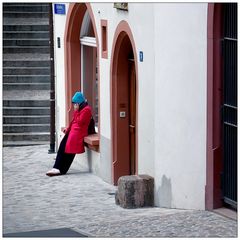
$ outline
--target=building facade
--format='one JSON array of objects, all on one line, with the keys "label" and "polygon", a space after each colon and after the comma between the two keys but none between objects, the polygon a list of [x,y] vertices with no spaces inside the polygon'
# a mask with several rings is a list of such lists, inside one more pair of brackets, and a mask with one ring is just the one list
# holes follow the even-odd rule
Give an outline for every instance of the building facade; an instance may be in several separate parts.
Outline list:
[{"label": "building facade", "polygon": [[[234,31],[235,26],[226,27],[226,22],[236,22],[236,4],[192,3],[133,3],[123,4],[103,3],[54,3],[54,13],[56,92],[56,132],[58,145],[63,135],[61,129],[69,124],[72,115],[71,98],[75,91],[83,91],[91,106],[96,124],[97,135],[86,139],[87,144],[86,153],[75,156],[78,164],[97,175],[107,182],[116,185],[119,176],[137,174],[148,174],[155,179],[155,205],[161,207],[191,209],[213,209],[222,206],[224,202],[236,207],[235,180],[228,184],[228,174],[236,175],[236,157],[232,157],[231,163],[226,163],[228,144],[231,146],[229,156],[236,154],[236,125],[235,119],[237,110],[236,97],[236,79],[230,74],[232,90],[225,86],[236,98],[224,101],[223,78],[222,69],[229,68],[221,62],[226,62],[219,46],[223,39],[232,42],[230,58],[235,60],[237,36],[224,36],[224,32]],[[232,111],[225,121],[220,116],[221,106],[230,107],[224,111]],[[233,126],[232,130],[224,130],[222,122],[226,122],[228,127]],[[233,189],[230,198],[227,194],[229,188]],[[230,66],[232,73],[237,71]],[[226,165],[231,165],[229,174],[228,169]],[[65,10],[57,12],[58,7]],[[228,15],[234,19],[228,20]],[[226,136],[230,135],[230,141]]]}]

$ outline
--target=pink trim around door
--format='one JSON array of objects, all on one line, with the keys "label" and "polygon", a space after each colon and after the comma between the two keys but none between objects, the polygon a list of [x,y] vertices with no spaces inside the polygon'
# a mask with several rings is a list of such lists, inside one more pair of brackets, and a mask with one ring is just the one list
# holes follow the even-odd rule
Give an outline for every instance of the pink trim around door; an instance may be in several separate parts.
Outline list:
[{"label": "pink trim around door", "polygon": [[118,161],[117,146],[117,140],[123,144],[127,141],[124,139],[119,139],[119,135],[117,133],[117,120],[115,115],[117,100],[116,101],[117,86],[116,81],[117,83],[117,75],[116,71],[118,67],[121,68],[121,63],[115,60],[118,59],[119,51],[121,44],[123,38],[127,35],[131,43],[132,48],[134,57],[135,64],[136,78],[136,136],[135,134],[136,142],[136,175],[138,171],[138,65],[137,63],[138,57],[134,40],[132,32],[129,25],[126,21],[121,21],[118,25],[114,35],[111,56],[110,81],[111,85],[110,87],[111,91],[111,129],[112,135],[111,133],[112,145],[112,182],[116,186],[118,178],[116,173],[123,172],[124,166],[120,166],[116,169],[114,169],[114,162]]},{"label": "pink trim around door", "polygon": [[209,3],[208,6],[207,29],[207,151],[206,174],[205,203],[206,210],[211,210],[222,206],[221,193],[221,181],[222,161],[221,124],[220,111],[222,100],[222,59],[221,54],[222,18],[222,4]]},{"label": "pink trim around door", "polygon": [[98,130],[98,135],[100,136],[100,79],[99,52],[99,42],[98,38],[96,25],[94,17],[90,3],[70,3],[67,15],[66,21],[64,41],[65,47],[65,80],[66,102],[66,126],[70,123],[72,116],[72,110],[73,112],[72,106],[71,99],[74,93],[81,89],[80,83],[81,75],[81,58],[80,35],[80,31],[84,15],[87,10],[89,14],[92,22],[92,23],[97,45],[97,53],[98,75],[98,99],[99,97],[98,106],[99,115]]}]

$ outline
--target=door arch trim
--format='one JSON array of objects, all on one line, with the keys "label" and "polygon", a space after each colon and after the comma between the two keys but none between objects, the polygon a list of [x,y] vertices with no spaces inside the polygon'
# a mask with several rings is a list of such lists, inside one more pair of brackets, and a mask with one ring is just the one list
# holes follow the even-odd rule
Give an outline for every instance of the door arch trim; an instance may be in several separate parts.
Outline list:
[{"label": "door arch trim", "polygon": [[131,29],[129,25],[126,21],[122,20],[118,25],[115,31],[113,41],[111,55],[110,79],[110,102],[111,124],[111,153],[112,163],[111,161],[112,167],[111,165],[112,171],[112,181],[115,186],[117,183],[117,179],[115,178],[114,169],[113,165],[116,160],[116,141],[117,137],[116,130],[116,118],[114,114],[113,113],[113,108],[116,107],[116,99],[115,101],[114,97],[116,94],[116,75],[115,71],[117,68],[117,61],[114,61],[114,57],[116,60],[117,58],[121,44],[120,43],[123,38],[127,35],[131,43],[132,48],[135,62],[136,80],[136,131],[135,135],[136,151],[135,155],[136,157],[135,161],[136,165],[136,174],[138,174],[138,85],[139,87],[138,80],[138,67],[137,60],[138,60],[135,42],[133,36]]},{"label": "door arch trim", "polygon": [[222,79],[221,64],[220,42],[221,34],[221,29],[222,25],[221,20],[222,3],[208,3],[207,28],[207,130],[207,143],[206,150],[207,148],[206,159],[206,177],[205,200],[205,207],[208,211],[222,206],[221,196],[220,177],[220,173],[222,169],[222,160],[221,131],[221,120],[220,115],[221,97],[221,93],[219,90],[221,87],[221,77]]},{"label": "door arch trim", "polygon": [[69,125],[70,121],[72,117],[72,113],[73,109],[72,110],[71,98],[75,92],[81,89],[81,85],[79,80],[81,76],[81,54],[80,39],[79,39],[81,27],[83,20],[84,15],[87,10],[89,14],[92,22],[92,23],[97,46],[98,81],[98,98],[99,120],[98,134],[100,134],[100,76],[99,71],[100,73],[99,58],[99,42],[95,20],[90,3],[70,3],[69,8],[67,13],[65,29],[64,38],[64,42],[65,50],[64,48],[65,60],[65,85],[66,119],[66,125]]}]

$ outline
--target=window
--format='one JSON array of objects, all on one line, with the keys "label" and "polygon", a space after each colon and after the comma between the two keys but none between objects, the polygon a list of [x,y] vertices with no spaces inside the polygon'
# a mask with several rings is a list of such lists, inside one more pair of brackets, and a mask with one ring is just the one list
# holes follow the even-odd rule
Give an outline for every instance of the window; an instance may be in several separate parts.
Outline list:
[{"label": "window", "polygon": [[108,56],[108,51],[107,47],[108,49],[107,42],[107,20],[101,20],[101,27],[102,43],[102,58],[106,58],[107,60]]},{"label": "window", "polygon": [[85,96],[88,102],[92,109],[93,115],[95,122],[95,128],[98,133],[98,79],[97,54],[97,50],[96,39],[94,35],[93,28],[90,17],[87,11],[86,11],[80,33],[81,55],[81,90]]}]

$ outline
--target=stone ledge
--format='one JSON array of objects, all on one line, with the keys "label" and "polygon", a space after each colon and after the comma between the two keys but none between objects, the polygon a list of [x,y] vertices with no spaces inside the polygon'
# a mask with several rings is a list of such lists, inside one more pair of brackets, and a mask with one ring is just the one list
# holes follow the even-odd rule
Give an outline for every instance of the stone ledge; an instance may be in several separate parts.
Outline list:
[{"label": "stone ledge", "polygon": [[97,151],[98,153],[99,149],[99,135],[97,134],[91,134],[93,135],[89,135],[84,138],[84,140],[85,146],[92,150]]}]

